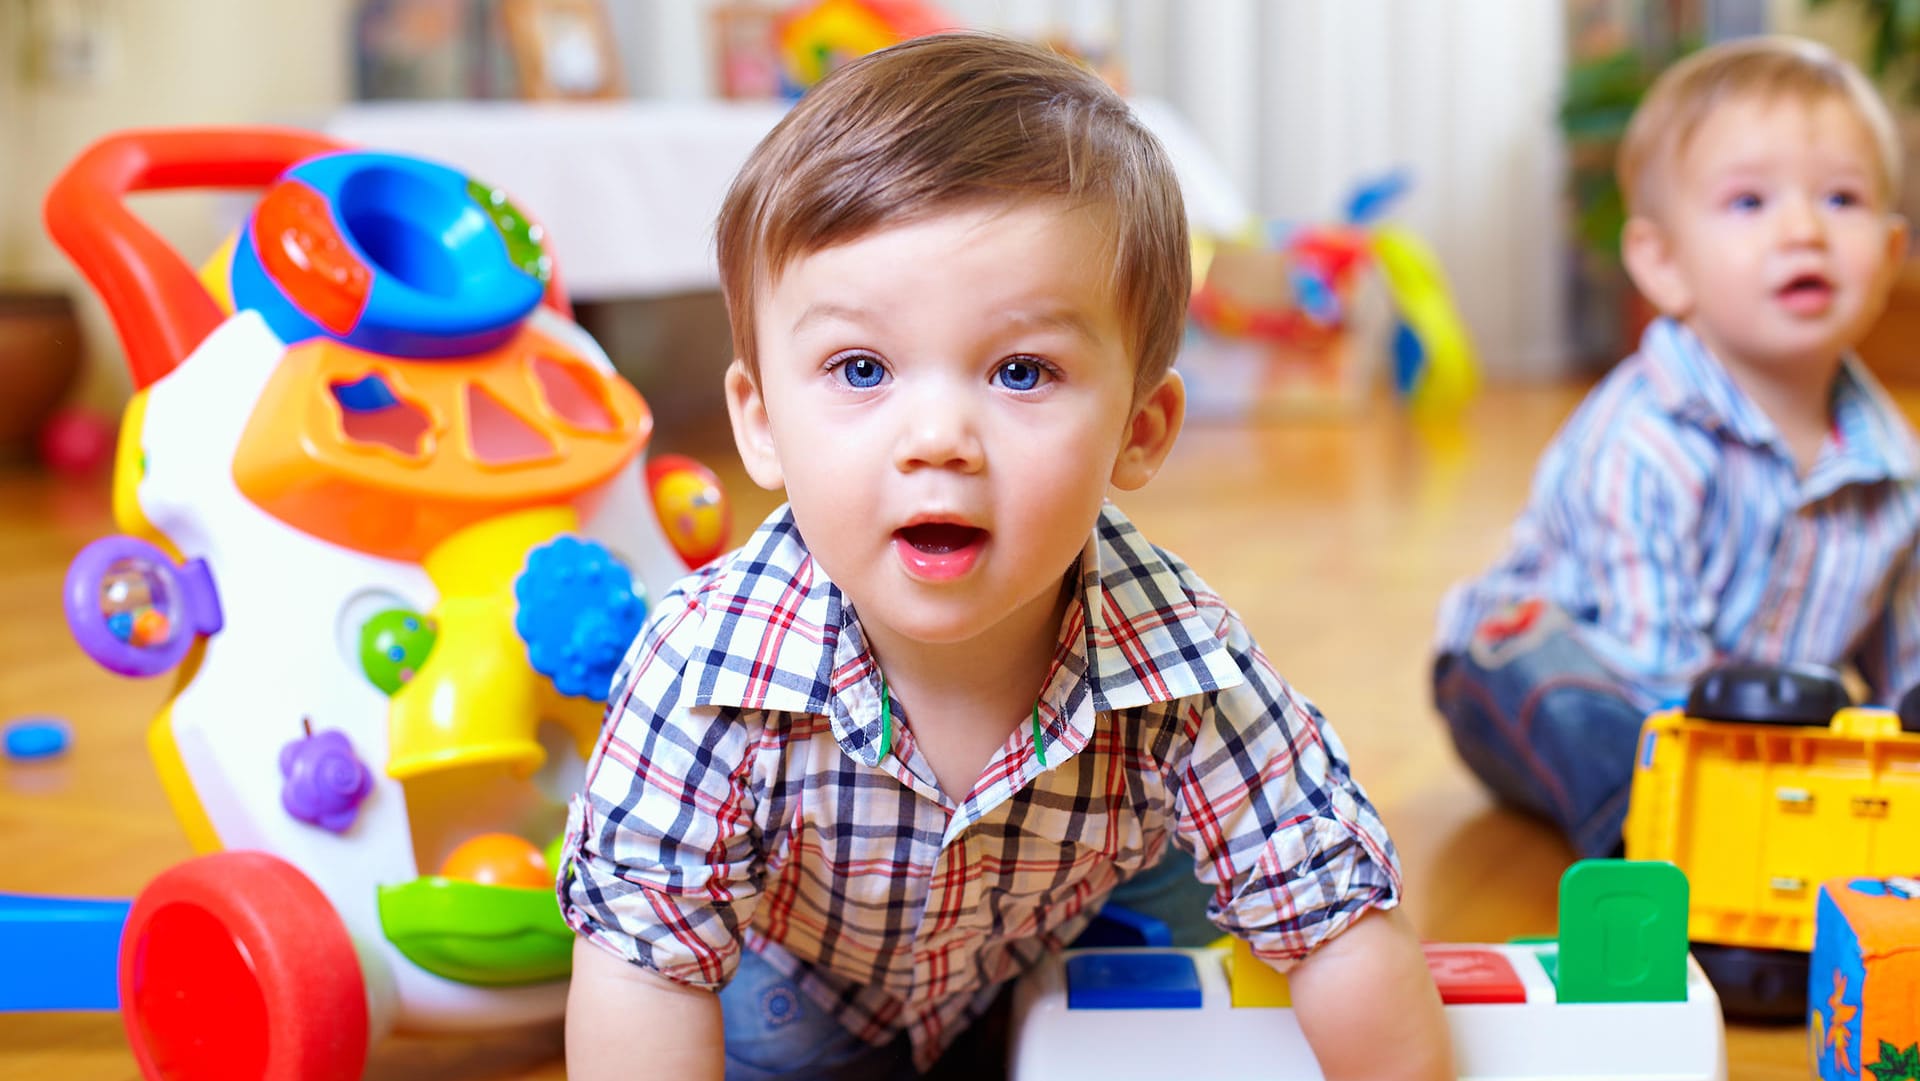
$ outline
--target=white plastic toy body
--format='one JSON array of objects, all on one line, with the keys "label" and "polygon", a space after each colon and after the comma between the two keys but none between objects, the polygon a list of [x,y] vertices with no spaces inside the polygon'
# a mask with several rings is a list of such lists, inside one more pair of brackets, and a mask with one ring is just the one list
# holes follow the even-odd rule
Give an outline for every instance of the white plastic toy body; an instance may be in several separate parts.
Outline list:
[{"label": "white plastic toy body", "polygon": [[[470,835],[498,831],[545,841],[562,828],[566,795],[577,789],[584,760],[556,725],[536,731],[549,757],[537,773],[517,779],[508,770],[448,769],[461,805],[446,807],[431,775],[420,776],[421,805],[409,799],[409,785],[388,775],[391,700],[367,680],[355,660],[352,619],[387,606],[432,612],[440,596],[419,563],[380,559],[309,536],[262,512],[234,487],[231,463],[262,383],[286,348],[251,311],[233,317],[167,377],[149,388],[139,441],[149,467],[135,491],[145,517],[183,553],[205,560],[219,589],[225,627],[206,641],[199,669],[171,702],[168,721],[188,780],[221,848],[270,851],[298,867],[326,894],[356,941],[373,988],[371,1030],[375,1039],[390,1031],[482,1030],[560,1016],[567,982],[488,987],[445,980],[406,960],[384,934],[376,904],[379,888],[434,874],[453,847]],[[300,736],[303,726],[344,732],[374,778],[352,828],[337,834],[291,817],[281,807],[282,774],[274,767],[283,745]],[[635,461],[609,483],[577,533],[601,539],[625,561],[653,597],[685,571],[662,532]],[[589,335],[543,311],[532,318],[608,371],[612,366]]]},{"label": "white plastic toy body", "polygon": [[[1190,958],[1199,981],[1202,1003],[1195,1009],[1069,1008],[1066,962],[1080,950],[1050,960],[1021,983],[1014,1001],[1010,1081],[1319,1081],[1323,1076],[1290,1008],[1232,1006],[1223,950],[1083,951],[1096,954],[1161,953]],[[1717,998],[1698,966],[1689,962],[1686,1002],[1559,1004],[1535,947],[1494,945],[1475,947],[1504,955],[1525,987],[1526,1002],[1450,1004],[1444,1007],[1452,1035],[1456,1066],[1462,1081],[1558,1081],[1581,1078],[1615,1081],[1726,1081],[1724,1035]],[[1393,1035],[1382,1033],[1382,1055],[1392,1054]]]}]

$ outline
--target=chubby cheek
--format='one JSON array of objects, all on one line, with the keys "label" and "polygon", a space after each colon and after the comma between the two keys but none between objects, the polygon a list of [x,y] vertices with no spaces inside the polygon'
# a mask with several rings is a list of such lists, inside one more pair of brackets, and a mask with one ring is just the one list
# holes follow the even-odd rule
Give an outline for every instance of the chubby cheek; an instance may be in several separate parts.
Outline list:
[{"label": "chubby cheek", "polygon": [[1044,450],[1036,448],[1021,467],[1001,467],[1001,484],[1007,486],[1008,502],[1021,508],[1026,527],[1064,535],[1076,533],[1080,535],[1063,542],[1077,548],[1096,519],[1108,493],[1115,452],[1111,445],[1104,442],[1073,442]]}]

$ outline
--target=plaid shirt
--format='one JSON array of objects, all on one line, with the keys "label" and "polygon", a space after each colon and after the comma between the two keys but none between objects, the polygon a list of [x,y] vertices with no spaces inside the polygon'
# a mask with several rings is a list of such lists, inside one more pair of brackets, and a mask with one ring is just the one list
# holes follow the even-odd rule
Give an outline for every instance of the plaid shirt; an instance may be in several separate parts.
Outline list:
[{"label": "plaid shirt", "polygon": [[1517,601],[1543,597],[1573,616],[1587,645],[1615,671],[1643,709],[1683,698],[1695,675],[1727,659],[1857,666],[1879,702],[1891,704],[1920,678],[1920,453],[1910,426],[1877,383],[1854,359],[1844,361],[1831,390],[1832,429],[1812,468],[1803,474],[1772,421],[1746,396],[1693,332],[1668,318],[1650,324],[1637,351],[1598,385],[1556,435],[1539,463],[1528,505],[1513,528],[1509,550],[1489,572],[1450,591],[1439,612],[1436,648],[1441,653],[1466,651],[1482,623]]},{"label": "plaid shirt", "polygon": [[1370,908],[1392,908],[1401,889],[1397,858],[1376,812],[1349,774],[1344,750],[1317,710],[1278,677],[1236,616],[1178,559],[1153,547],[1109,504],[1086,548],[1039,705],[1039,755],[1030,724],[1021,724],[961,800],[942,794],[898,708],[891,750],[882,758],[880,676],[851,606],[810,557],[785,507],[770,517],[742,549],[684,580],[661,600],[618,675],[609,720],[570,814],[560,900],[568,924],[597,944],[680,983],[714,989],[728,982],[743,946],[758,952],[857,1035],[878,1045],[907,1032],[922,1069],[990,1003],[998,986],[1074,939],[1117,883],[1156,862],[1170,840],[1195,854],[1201,880],[1215,887],[1210,918],[1284,969]]}]

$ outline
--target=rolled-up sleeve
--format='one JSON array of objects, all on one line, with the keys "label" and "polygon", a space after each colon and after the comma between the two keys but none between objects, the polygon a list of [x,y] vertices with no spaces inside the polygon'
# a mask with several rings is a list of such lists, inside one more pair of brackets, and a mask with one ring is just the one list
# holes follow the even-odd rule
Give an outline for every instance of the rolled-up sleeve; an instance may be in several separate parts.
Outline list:
[{"label": "rolled-up sleeve", "polygon": [[1400,901],[1401,875],[1397,855],[1374,807],[1351,776],[1343,747],[1318,711],[1287,686],[1236,621],[1225,641],[1246,679],[1204,699],[1189,759],[1175,774],[1178,841],[1194,853],[1200,879],[1216,887],[1208,915],[1224,931],[1248,941],[1257,955],[1283,969],[1303,958],[1370,909],[1389,909]]},{"label": "rolled-up sleeve", "polygon": [[558,889],[561,911],[568,925],[595,944],[676,982],[714,990],[729,981],[738,963],[742,929],[752,917],[763,873],[749,777],[753,739],[737,710],[692,704],[694,689],[686,684],[687,654],[700,638],[701,612],[694,600],[678,592],[667,595],[624,661],[607,723],[588,766],[583,790],[570,804]]}]

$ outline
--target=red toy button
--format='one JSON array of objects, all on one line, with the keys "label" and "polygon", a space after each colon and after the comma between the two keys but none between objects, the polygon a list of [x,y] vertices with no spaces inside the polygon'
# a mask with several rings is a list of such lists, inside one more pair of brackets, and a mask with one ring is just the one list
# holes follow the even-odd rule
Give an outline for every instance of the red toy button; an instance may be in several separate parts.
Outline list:
[{"label": "red toy button", "polygon": [[1524,1004],[1527,1000],[1525,987],[1504,953],[1483,947],[1430,944],[1423,947],[1429,968],[1441,994],[1443,1005],[1479,1004]]}]

